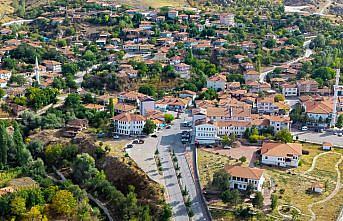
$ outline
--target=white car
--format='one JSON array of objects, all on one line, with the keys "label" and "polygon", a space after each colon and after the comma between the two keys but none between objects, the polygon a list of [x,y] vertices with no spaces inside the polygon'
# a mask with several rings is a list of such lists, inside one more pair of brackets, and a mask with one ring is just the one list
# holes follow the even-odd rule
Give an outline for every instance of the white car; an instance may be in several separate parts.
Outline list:
[{"label": "white car", "polygon": [[342,131],[341,133],[340,131],[338,134],[339,137],[342,137],[343,135]]},{"label": "white car", "polygon": [[306,126],[302,126],[301,129],[301,131],[307,131],[308,129],[308,127]]},{"label": "white car", "polygon": [[118,139],[121,138],[117,135],[114,135],[113,138],[114,139]]},{"label": "white car", "polygon": [[231,149],[231,146],[227,146],[227,145],[222,148],[226,149]]}]

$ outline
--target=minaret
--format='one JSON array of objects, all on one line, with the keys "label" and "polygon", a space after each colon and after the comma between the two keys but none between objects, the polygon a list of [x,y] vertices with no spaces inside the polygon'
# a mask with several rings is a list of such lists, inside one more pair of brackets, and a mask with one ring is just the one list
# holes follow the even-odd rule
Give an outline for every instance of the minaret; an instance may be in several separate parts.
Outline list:
[{"label": "minaret", "polygon": [[40,79],[39,70],[38,59],[36,55],[36,60],[35,67],[34,72],[35,70],[35,76],[37,84],[38,85],[40,85]]}]

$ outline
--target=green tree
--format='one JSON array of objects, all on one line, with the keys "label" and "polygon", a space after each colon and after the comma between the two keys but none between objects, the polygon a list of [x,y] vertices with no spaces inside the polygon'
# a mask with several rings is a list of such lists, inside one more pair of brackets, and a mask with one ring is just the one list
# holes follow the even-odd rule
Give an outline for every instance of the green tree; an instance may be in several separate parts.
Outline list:
[{"label": "green tree", "polygon": [[277,102],[284,101],[285,99],[285,97],[281,94],[276,94],[274,98],[274,101]]},{"label": "green tree", "polygon": [[2,99],[6,94],[5,90],[1,88],[0,89],[0,99]]},{"label": "green tree", "polygon": [[212,185],[218,189],[223,191],[229,189],[230,185],[230,175],[223,169],[216,171],[213,176]]},{"label": "green tree", "polygon": [[339,115],[339,116],[337,120],[336,127],[341,128],[343,127],[343,114]]},{"label": "green tree", "polygon": [[0,125],[0,160],[0,168],[4,168],[7,164],[8,151],[9,147],[9,136],[7,132],[6,128],[3,122],[1,122]]},{"label": "green tree", "polygon": [[264,200],[263,196],[261,192],[256,192],[255,196],[252,200],[252,203],[254,207],[261,209],[263,206],[263,200]]},{"label": "green tree", "polygon": [[164,116],[165,122],[167,123],[171,123],[174,119],[174,115],[166,113]]},{"label": "green tree", "polygon": [[113,117],[115,112],[114,107],[114,101],[112,97],[111,99],[110,97],[109,102],[108,108],[110,112],[110,116]]},{"label": "green tree", "polygon": [[74,214],[75,214],[77,206],[77,202],[72,193],[66,190],[58,190],[55,195],[52,199],[51,208],[58,214],[63,215],[69,217],[70,217]]},{"label": "green tree", "polygon": [[285,143],[289,143],[293,141],[293,139],[292,134],[287,130],[289,129],[283,129],[279,131],[275,134],[275,139],[281,141]]},{"label": "green tree", "polygon": [[138,92],[145,94],[149,96],[155,96],[156,94],[156,89],[155,87],[151,85],[145,84],[146,85],[141,85],[143,86],[139,87]]},{"label": "green tree", "polygon": [[73,165],[73,176],[76,182],[77,181],[79,183],[83,183],[95,175],[98,171],[95,166],[95,161],[93,157],[92,157],[87,153],[84,153],[77,155],[76,159]]},{"label": "green tree", "polygon": [[226,146],[231,144],[231,142],[230,138],[226,135],[224,135],[221,140],[222,145]]},{"label": "green tree", "polygon": [[223,201],[225,203],[227,203],[235,206],[239,204],[242,201],[239,191],[236,189],[232,190],[227,190],[222,193],[220,197]]},{"label": "green tree", "polygon": [[239,160],[243,163],[247,161],[247,158],[244,156],[240,157]]},{"label": "green tree", "polygon": [[156,124],[151,120],[149,119],[147,120],[146,121],[146,122],[143,128],[143,133],[148,134],[148,135],[154,132],[156,128]]},{"label": "green tree", "polygon": [[26,146],[23,141],[23,138],[21,134],[19,126],[16,124],[15,123],[14,130],[12,137],[15,148],[16,146],[17,160],[17,164],[21,166],[25,166],[26,165],[33,160],[30,152],[27,150]]},{"label": "green tree", "polygon": [[278,202],[278,198],[277,195],[273,194],[271,196],[271,206],[272,210],[275,210],[277,206]]},{"label": "green tree", "polygon": [[12,214],[19,216],[22,216],[26,211],[26,201],[23,197],[17,196],[16,196],[11,200],[10,205]]}]

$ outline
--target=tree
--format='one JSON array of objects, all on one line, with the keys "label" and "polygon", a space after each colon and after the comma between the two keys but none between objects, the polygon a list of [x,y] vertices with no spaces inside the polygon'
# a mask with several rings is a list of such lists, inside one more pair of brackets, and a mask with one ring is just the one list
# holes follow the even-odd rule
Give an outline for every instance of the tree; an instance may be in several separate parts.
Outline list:
[{"label": "tree", "polygon": [[93,157],[92,157],[87,153],[83,153],[78,155],[77,155],[76,159],[73,165],[73,176],[75,180],[79,183],[83,183],[95,175],[98,171],[95,166],[95,161]]},{"label": "tree", "polygon": [[252,203],[254,207],[261,209],[263,206],[263,200],[264,200],[263,196],[261,192],[256,192],[255,196],[252,200]]},{"label": "tree", "polygon": [[0,168],[4,168],[7,164],[8,151],[9,147],[9,136],[8,134],[5,126],[4,123],[0,123],[0,158]]},{"label": "tree", "polygon": [[230,181],[230,175],[223,169],[215,172],[213,176],[212,185],[218,189],[223,191],[229,189],[230,185],[229,179]]},{"label": "tree", "polygon": [[166,113],[164,116],[165,121],[166,123],[170,123],[174,120],[174,116],[171,114]]},{"label": "tree", "polygon": [[109,102],[108,108],[110,112],[110,116],[113,117],[115,112],[114,107],[114,101],[112,97],[111,99],[110,97]]},{"label": "tree", "polygon": [[337,120],[336,127],[341,128],[343,127],[343,114],[339,115],[339,116]]},{"label": "tree", "polygon": [[0,88],[0,99],[2,99],[6,94],[7,93],[3,90],[5,89]]},{"label": "tree", "polygon": [[52,165],[60,165],[60,164],[62,160],[62,150],[63,146],[60,144],[56,144],[54,145],[50,145],[46,147],[45,152],[45,157],[47,162]]},{"label": "tree", "polygon": [[10,203],[11,211],[14,215],[21,216],[26,212],[26,200],[24,198],[19,196],[15,196],[11,201]]},{"label": "tree", "polygon": [[62,72],[64,75],[69,74],[75,75],[79,70],[79,68],[77,64],[75,63],[66,63],[62,65]]},{"label": "tree", "polygon": [[221,140],[222,145],[226,146],[231,144],[230,138],[226,135],[224,135]]},{"label": "tree", "polygon": [[285,99],[285,97],[281,94],[276,94],[274,98],[274,101],[277,102],[284,101]]},{"label": "tree", "polygon": [[223,201],[225,203],[227,203],[235,206],[239,204],[242,200],[239,192],[237,189],[233,189],[235,190],[230,191],[232,190],[227,190],[222,193],[220,197]]},{"label": "tree", "polygon": [[73,93],[69,94],[68,95],[68,96],[65,101],[65,104],[64,102],[65,107],[70,108],[76,108],[80,107],[81,103],[81,99],[80,95]]},{"label": "tree", "polygon": [[285,143],[289,143],[293,141],[293,139],[292,134],[287,130],[289,129],[283,129],[279,131],[278,131],[275,136],[275,139],[281,141]]},{"label": "tree", "polygon": [[56,213],[59,214],[64,215],[68,217],[71,217],[75,212],[77,207],[77,203],[72,193],[66,190],[58,190],[52,200],[51,206]]},{"label": "tree", "polygon": [[24,166],[28,164],[28,162],[32,161],[32,157],[30,152],[26,149],[26,145],[24,144],[22,135],[21,134],[19,126],[16,123],[14,126],[14,131],[12,137],[14,146],[16,147],[17,159],[17,164],[21,166]]},{"label": "tree", "polygon": [[247,160],[245,156],[240,157],[239,160],[243,163],[247,161],[245,160]]},{"label": "tree", "polygon": [[155,96],[156,94],[156,89],[155,87],[151,85],[145,84],[146,85],[141,85],[143,86],[139,87],[138,92],[141,93],[142,93],[149,96]]},{"label": "tree", "polygon": [[146,120],[146,122],[143,128],[143,133],[148,134],[148,135],[152,133],[153,133],[156,128],[156,124],[151,120],[150,119]]},{"label": "tree", "polygon": [[278,202],[278,198],[277,195],[273,194],[271,196],[271,206],[272,210],[275,210],[277,206]]},{"label": "tree", "polygon": [[319,67],[313,71],[313,73],[311,77],[314,79],[318,78],[325,82],[334,78],[336,73],[332,68],[328,67]]},{"label": "tree", "polygon": [[165,204],[163,208],[163,210],[160,220],[163,221],[169,221],[172,216],[172,209],[170,205],[169,204]]},{"label": "tree", "polygon": [[43,142],[39,140],[34,140],[30,142],[27,147],[33,157],[36,158],[43,152]]}]

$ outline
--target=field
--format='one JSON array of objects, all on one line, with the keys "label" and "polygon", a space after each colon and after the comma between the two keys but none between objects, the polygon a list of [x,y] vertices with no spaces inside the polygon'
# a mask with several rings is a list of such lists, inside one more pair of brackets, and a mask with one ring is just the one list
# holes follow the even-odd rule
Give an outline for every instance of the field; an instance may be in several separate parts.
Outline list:
[{"label": "field", "polygon": [[214,173],[219,170],[224,168],[225,164],[232,164],[236,163],[236,160],[231,160],[226,156],[221,155],[212,153],[204,150],[202,149],[198,149],[198,165],[200,178],[202,187],[210,188],[210,184],[212,180],[213,176]]},{"label": "field", "polygon": [[12,0],[0,0],[0,22],[5,22],[10,20],[10,18],[11,17],[7,16],[13,13],[13,7],[12,9],[11,4]]},{"label": "field", "polygon": [[[273,192],[279,196],[279,205],[285,205],[285,204],[294,206],[300,210],[302,214],[301,216],[301,220],[310,220],[311,215],[308,206],[313,203],[323,200],[329,196],[334,190],[336,186],[337,174],[335,166],[340,159],[343,152],[341,149],[330,152],[323,152],[319,146],[313,145],[305,144],[303,149],[311,151],[309,155],[303,155],[301,159],[302,165],[298,168],[289,170],[293,172],[289,173],[288,171],[275,168],[267,168],[267,174],[271,177],[273,182],[275,185],[275,192]],[[312,210],[316,215],[318,220],[335,220],[343,203],[342,198],[343,194],[342,191],[338,191],[338,193],[331,199],[326,202],[314,205]],[[309,188],[311,187],[312,183],[317,181],[324,185],[324,193],[320,194],[308,193]],[[316,155],[321,154],[317,159],[313,167],[311,169],[312,162]],[[276,209],[273,213],[274,216],[281,217]],[[341,162],[340,167],[341,174],[343,171],[343,167]]]}]

